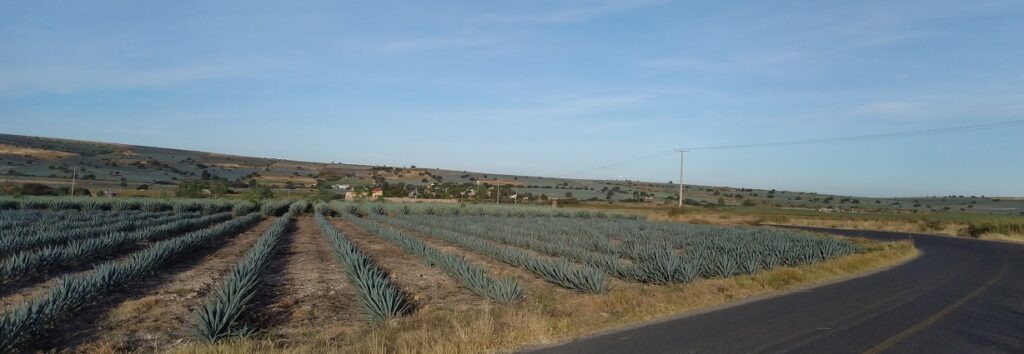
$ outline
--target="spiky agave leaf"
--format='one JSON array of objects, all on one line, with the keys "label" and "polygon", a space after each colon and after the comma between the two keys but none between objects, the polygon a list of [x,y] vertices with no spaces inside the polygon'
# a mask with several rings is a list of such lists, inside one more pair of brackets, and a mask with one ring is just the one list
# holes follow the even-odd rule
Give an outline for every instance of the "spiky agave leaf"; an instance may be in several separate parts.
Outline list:
[{"label": "spiky agave leaf", "polygon": [[332,226],[328,220],[318,213],[315,218],[322,231],[327,237],[336,257],[343,265],[347,276],[356,289],[357,299],[364,308],[373,322],[381,322],[391,317],[404,315],[412,310],[412,304],[405,293],[400,290],[392,281],[387,273],[382,269],[368,256],[363,253],[342,233]]},{"label": "spiky agave leaf", "polygon": [[245,316],[248,307],[255,295],[264,272],[272,256],[278,248],[281,239],[293,221],[293,215],[289,212],[282,216],[258,239],[215,290],[212,295],[195,313],[194,331],[196,336],[210,343],[229,336],[246,335],[254,331],[239,320]]},{"label": "spiky agave leaf", "polygon": [[144,250],[131,254],[123,261],[109,261],[99,265],[91,272],[69,276],[62,278],[42,296],[7,309],[0,318],[0,352],[12,352],[44,335],[45,331],[59,324],[60,321],[73,315],[106,294],[115,291],[129,282],[143,277],[159,267],[213,241],[218,238],[237,233],[255,224],[261,217],[256,214],[250,214],[212,227],[192,232],[175,238],[157,242]]},{"label": "spiky agave leaf", "polygon": [[343,214],[345,219],[369,231],[373,234],[395,243],[410,252],[420,256],[432,264],[437,265],[444,271],[455,278],[468,288],[478,294],[503,303],[517,302],[522,300],[523,292],[515,280],[509,279],[495,279],[485,270],[470,263],[463,257],[444,252],[430,246],[422,241],[395,228],[386,226],[348,214]]}]

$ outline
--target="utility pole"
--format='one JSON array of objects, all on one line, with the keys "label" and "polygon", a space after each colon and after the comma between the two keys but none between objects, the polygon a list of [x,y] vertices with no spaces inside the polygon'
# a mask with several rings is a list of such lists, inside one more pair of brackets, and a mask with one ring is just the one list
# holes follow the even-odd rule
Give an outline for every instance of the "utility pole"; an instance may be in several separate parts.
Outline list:
[{"label": "utility pole", "polygon": [[77,168],[76,166],[73,170],[73,178],[71,187],[70,194],[72,197],[74,196],[76,183],[77,172]]},{"label": "utility pole", "polygon": [[498,185],[495,187],[496,191],[496,204],[500,204],[500,185]]},{"label": "utility pole", "polygon": [[679,181],[679,191],[678,206],[682,209],[683,203],[683,183],[684,161],[684,153],[689,150],[680,148],[675,150],[680,153],[680,169],[679,176],[680,174]]}]

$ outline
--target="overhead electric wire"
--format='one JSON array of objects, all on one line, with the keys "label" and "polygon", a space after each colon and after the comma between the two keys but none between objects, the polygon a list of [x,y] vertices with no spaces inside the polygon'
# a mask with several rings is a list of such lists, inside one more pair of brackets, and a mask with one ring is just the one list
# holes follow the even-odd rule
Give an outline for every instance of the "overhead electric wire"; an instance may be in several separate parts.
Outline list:
[{"label": "overhead electric wire", "polygon": [[[801,145],[824,143],[843,142],[919,136],[960,133],[964,132],[1002,128],[1010,128],[1024,126],[1024,119],[953,127],[899,132],[828,138],[761,143],[687,147],[682,149],[687,151],[702,150],[718,150]],[[566,177],[633,163],[677,152],[676,148],[672,149],[596,167],[576,171],[559,176]]]},{"label": "overhead electric wire", "polygon": [[1000,128],[1004,128],[1020,126],[1024,126],[1024,120],[1014,120],[1001,122],[955,127],[941,128],[913,131],[864,135],[832,138],[815,139],[791,141],[763,143],[745,144],[710,146],[689,147],[683,149],[690,150],[712,150],[731,149],[796,145],[836,142],[842,142],[867,140],[906,137],[945,134]]},{"label": "overhead electric wire", "polygon": [[675,153],[674,149],[653,153],[655,154],[646,155],[628,160],[616,162],[611,164],[576,171],[560,175],[560,176],[564,177],[577,175],[593,171],[600,170],[627,164],[633,163],[658,157],[669,154]]}]

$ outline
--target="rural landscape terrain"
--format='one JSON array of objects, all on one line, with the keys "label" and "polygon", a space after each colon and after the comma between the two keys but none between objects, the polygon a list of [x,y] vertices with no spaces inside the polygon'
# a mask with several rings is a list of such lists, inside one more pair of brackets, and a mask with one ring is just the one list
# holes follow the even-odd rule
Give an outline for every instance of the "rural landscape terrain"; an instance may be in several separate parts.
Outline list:
[{"label": "rural landscape terrain", "polygon": [[364,1],[47,1],[0,1],[0,353],[342,354],[739,354],[752,353],[903,354],[1024,353],[1024,44],[1024,1],[771,1],[709,2],[670,0]]},{"label": "rural landscape terrain", "polygon": [[[903,209],[850,202],[848,197],[721,187],[686,186],[683,198],[697,201],[720,195],[743,195],[755,205],[697,202],[681,208],[652,198],[588,200],[564,196],[541,201],[512,198],[520,184],[492,185],[488,181],[519,181],[552,193],[617,187],[625,195],[654,188],[666,194],[671,186],[624,181],[587,181],[422,169],[300,162],[70,140],[4,135],[2,160],[9,168],[0,203],[4,316],[0,320],[2,350],[110,352],[135,351],[202,352],[209,351],[474,352],[513,351],[558,343],[597,332],[868,272],[908,261],[920,254],[912,240],[842,237],[785,228],[783,224],[918,227],[934,232],[956,227],[992,229],[952,236],[1021,240],[1024,218],[1016,213],[1023,201],[1010,198],[970,196],[917,198],[924,204],[976,199],[964,211]],[[793,200],[828,198],[822,205],[776,205],[772,199]],[[475,193],[471,196],[428,195],[438,186]],[[404,188],[396,198],[388,197],[391,184]],[[332,186],[340,184],[355,192],[340,193]]]},{"label": "rural landscape terrain", "polygon": [[[349,190],[368,200],[374,188],[380,188],[384,198],[411,198],[415,200],[444,200],[460,202],[492,202],[540,205],[558,204],[641,214],[663,219],[675,219],[701,223],[751,224],[766,223],[877,229],[1021,240],[1024,232],[1018,225],[1024,212],[1024,197],[966,195],[871,198],[790,191],[764,190],[739,187],[684,185],[683,208],[672,209],[678,198],[678,184],[615,180],[595,180],[507,175],[411,166],[368,166],[337,163],[323,163],[225,155],[214,153],[128,145],[0,134],[0,188],[6,188],[6,194],[67,195],[76,174],[79,193],[102,197],[105,191],[121,196],[154,197],[216,197],[245,200],[247,192],[258,186],[270,189],[276,196],[340,198]],[[39,190],[22,190],[26,184]]]}]

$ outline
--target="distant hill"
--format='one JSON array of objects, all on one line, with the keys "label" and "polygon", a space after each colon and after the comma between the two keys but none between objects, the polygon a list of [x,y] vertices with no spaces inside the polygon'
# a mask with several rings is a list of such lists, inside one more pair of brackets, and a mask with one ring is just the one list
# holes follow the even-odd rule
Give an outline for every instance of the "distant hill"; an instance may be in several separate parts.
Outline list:
[{"label": "distant hill", "polygon": [[[73,172],[80,185],[90,189],[113,190],[130,195],[172,191],[181,181],[208,179],[224,181],[239,191],[252,181],[297,193],[309,192],[318,186],[341,184],[353,186],[368,186],[383,183],[403,185],[406,190],[420,190],[440,194],[443,187],[447,196],[458,197],[478,185],[501,185],[503,189],[535,202],[542,198],[596,202],[673,203],[679,185],[634,181],[573,179],[510,175],[416,167],[394,167],[299,161],[230,155],[207,152],[41,137],[0,134],[0,183],[37,183],[54,186],[70,185]],[[907,198],[870,198],[827,195],[814,193],[706,186],[685,185],[684,199],[691,205],[742,205],[756,207],[786,207],[843,210],[959,211],[973,213],[1024,214],[1024,198],[1003,198],[979,196],[958,196]],[[148,187],[149,191],[136,191],[140,186]]]}]

